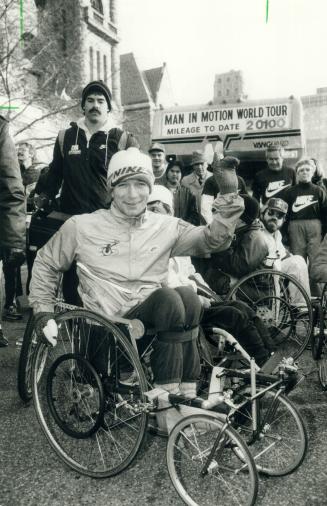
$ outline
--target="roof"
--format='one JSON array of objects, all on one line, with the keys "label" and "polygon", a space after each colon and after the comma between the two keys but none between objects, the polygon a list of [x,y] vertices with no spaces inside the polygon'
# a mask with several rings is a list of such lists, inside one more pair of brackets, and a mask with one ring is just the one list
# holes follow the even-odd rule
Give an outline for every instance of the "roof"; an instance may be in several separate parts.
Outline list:
[{"label": "roof", "polygon": [[159,67],[143,71],[143,75],[148,85],[153,101],[156,102],[157,98],[158,91],[159,91],[163,75],[163,71],[164,67],[162,66],[163,67]]},{"label": "roof", "polygon": [[134,57],[133,53],[128,53],[120,56],[121,91],[121,97],[122,105],[130,105],[152,101],[156,103],[158,94],[162,81],[165,65],[155,68],[142,71],[139,68]]},{"label": "roof", "polygon": [[121,99],[122,105],[129,105],[147,102],[151,101],[151,96],[141,72],[140,71],[135,60],[133,53],[128,53],[120,56],[121,93]]}]

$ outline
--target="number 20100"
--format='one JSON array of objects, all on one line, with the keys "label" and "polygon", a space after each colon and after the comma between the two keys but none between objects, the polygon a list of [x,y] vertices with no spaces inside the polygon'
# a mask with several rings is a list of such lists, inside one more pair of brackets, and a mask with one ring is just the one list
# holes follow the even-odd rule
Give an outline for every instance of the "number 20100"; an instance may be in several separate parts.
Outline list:
[{"label": "number 20100", "polygon": [[246,129],[249,130],[257,130],[266,129],[281,128],[285,127],[286,122],[285,119],[286,118],[282,118],[274,119],[273,118],[268,120],[269,119],[263,120],[259,119],[255,121],[249,119],[246,123]]}]

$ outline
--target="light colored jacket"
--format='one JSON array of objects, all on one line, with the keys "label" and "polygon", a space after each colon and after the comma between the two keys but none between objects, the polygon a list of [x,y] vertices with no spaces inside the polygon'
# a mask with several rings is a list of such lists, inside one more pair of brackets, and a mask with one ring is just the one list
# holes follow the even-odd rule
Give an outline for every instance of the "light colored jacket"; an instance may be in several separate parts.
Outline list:
[{"label": "light colored jacket", "polygon": [[204,177],[203,183],[201,185],[200,183],[197,175],[193,172],[188,175],[183,177],[181,181],[181,185],[189,189],[194,196],[196,197],[197,207],[199,214],[201,211],[201,197],[205,182],[208,178],[212,176],[212,174],[211,173],[207,171]]},{"label": "light colored jacket", "polygon": [[29,300],[35,311],[53,311],[55,300],[55,290],[60,272],[68,270],[73,261],[77,261],[77,271],[79,279],[79,291],[84,307],[106,315],[123,315],[131,308],[144,300],[154,291],[163,285],[167,277],[169,258],[174,256],[199,255],[228,248],[232,239],[236,223],[244,208],[243,199],[236,194],[226,194],[217,198],[218,210],[211,225],[196,227],[177,218],[146,211],[138,218],[129,218],[122,214],[113,203],[110,210],[100,210],[90,214],[75,216],[69,219],[43,248],[39,251],[34,264]]}]

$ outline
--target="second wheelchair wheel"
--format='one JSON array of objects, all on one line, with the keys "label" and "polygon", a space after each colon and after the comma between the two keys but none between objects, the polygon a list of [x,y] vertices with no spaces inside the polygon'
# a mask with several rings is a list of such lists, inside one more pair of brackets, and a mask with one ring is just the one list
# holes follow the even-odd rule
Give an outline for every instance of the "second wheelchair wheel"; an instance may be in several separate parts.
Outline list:
[{"label": "second wheelchair wheel", "polygon": [[28,320],[24,333],[23,340],[18,363],[18,372],[17,383],[18,393],[23,402],[28,403],[32,398],[31,375],[33,356],[36,347],[37,341],[37,337],[34,331],[34,326],[33,313],[31,309]]},{"label": "second wheelchair wheel", "polygon": [[124,333],[108,320],[86,310],[73,310],[57,316],[58,334],[57,344],[53,349],[40,342],[35,352],[33,366],[33,398],[37,416],[43,431],[53,449],[66,464],[76,471],[89,476],[99,478],[112,476],[124,470],[135,458],[143,442],[147,423],[147,416],[144,408],[145,402],[146,380],[137,354]]},{"label": "second wheelchair wheel", "polygon": [[215,504],[229,506],[249,506],[254,504],[257,496],[258,488],[258,477],[255,463],[246,445],[238,434],[230,427],[212,414],[206,414],[192,415],[184,418],[174,426],[169,436],[167,448],[167,464],[170,477],[176,490],[185,503],[192,506],[211,506]]},{"label": "second wheelchair wheel", "polygon": [[268,328],[276,348],[283,356],[297,359],[303,352],[309,343],[313,325],[313,316],[310,298],[302,286],[294,277],[279,271],[268,269],[263,269],[245,276],[234,285],[227,296],[227,300],[240,300],[248,304],[264,322]]}]

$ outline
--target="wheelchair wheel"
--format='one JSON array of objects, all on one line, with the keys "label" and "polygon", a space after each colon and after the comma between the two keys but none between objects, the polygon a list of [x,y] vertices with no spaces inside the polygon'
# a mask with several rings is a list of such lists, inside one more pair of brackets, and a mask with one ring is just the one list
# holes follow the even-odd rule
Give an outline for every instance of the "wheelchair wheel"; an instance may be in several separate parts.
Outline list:
[{"label": "wheelchair wheel", "polygon": [[323,349],[326,348],[327,353],[326,342],[326,335],[325,337],[327,319],[326,315],[327,307],[327,284],[325,284],[323,290],[319,305],[318,305],[316,310],[317,314],[316,322],[316,326],[312,333],[312,343],[311,341],[312,355],[314,360],[319,360],[322,355]]},{"label": "wheelchair wheel", "polygon": [[283,356],[297,359],[307,347],[312,332],[313,320],[311,301],[301,284],[293,276],[269,269],[263,269],[246,276],[236,283],[227,296],[227,300],[240,300],[248,304],[265,323],[269,329],[271,337],[277,349]]},{"label": "wheelchair wheel", "polygon": [[58,331],[57,345],[53,348],[39,342],[34,355],[32,392],[37,416],[43,431],[50,444],[57,454],[69,467],[82,474],[98,478],[112,476],[122,471],[133,461],[141,446],[145,435],[147,420],[145,409],[145,399],[146,383],[141,364],[134,348],[121,330],[109,321],[87,310],[73,310],[56,316]]},{"label": "wheelchair wheel", "polygon": [[234,430],[212,414],[190,415],[177,423],[170,433],[167,448],[167,462],[169,474],[172,482],[179,495],[186,504],[191,505],[212,506],[213,504],[236,505],[248,506],[254,504],[257,496],[258,488],[258,477],[255,463],[246,445],[238,434]]},{"label": "wheelchair wheel", "polygon": [[36,338],[36,334],[34,331],[34,326],[33,313],[31,309],[30,311],[29,318],[24,332],[23,341],[20,353],[18,364],[18,372],[17,383],[18,393],[20,397],[23,402],[28,403],[32,398],[31,375],[33,356],[36,346],[37,341]]},{"label": "wheelchair wheel", "polygon": [[[299,467],[306,454],[308,442],[307,433],[302,419],[298,411],[289,399],[283,395],[270,390],[265,392],[256,402],[258,428],[253,432],[252,405],[250,401],[245,403],[233,416],[233,427],[246,442],[254,458],[258,471],[263,474],[274,476],[281,476],[289,474]],[[241,403],[251,396],[250,390],[248,386],[235,397],[235,403]]]}]

